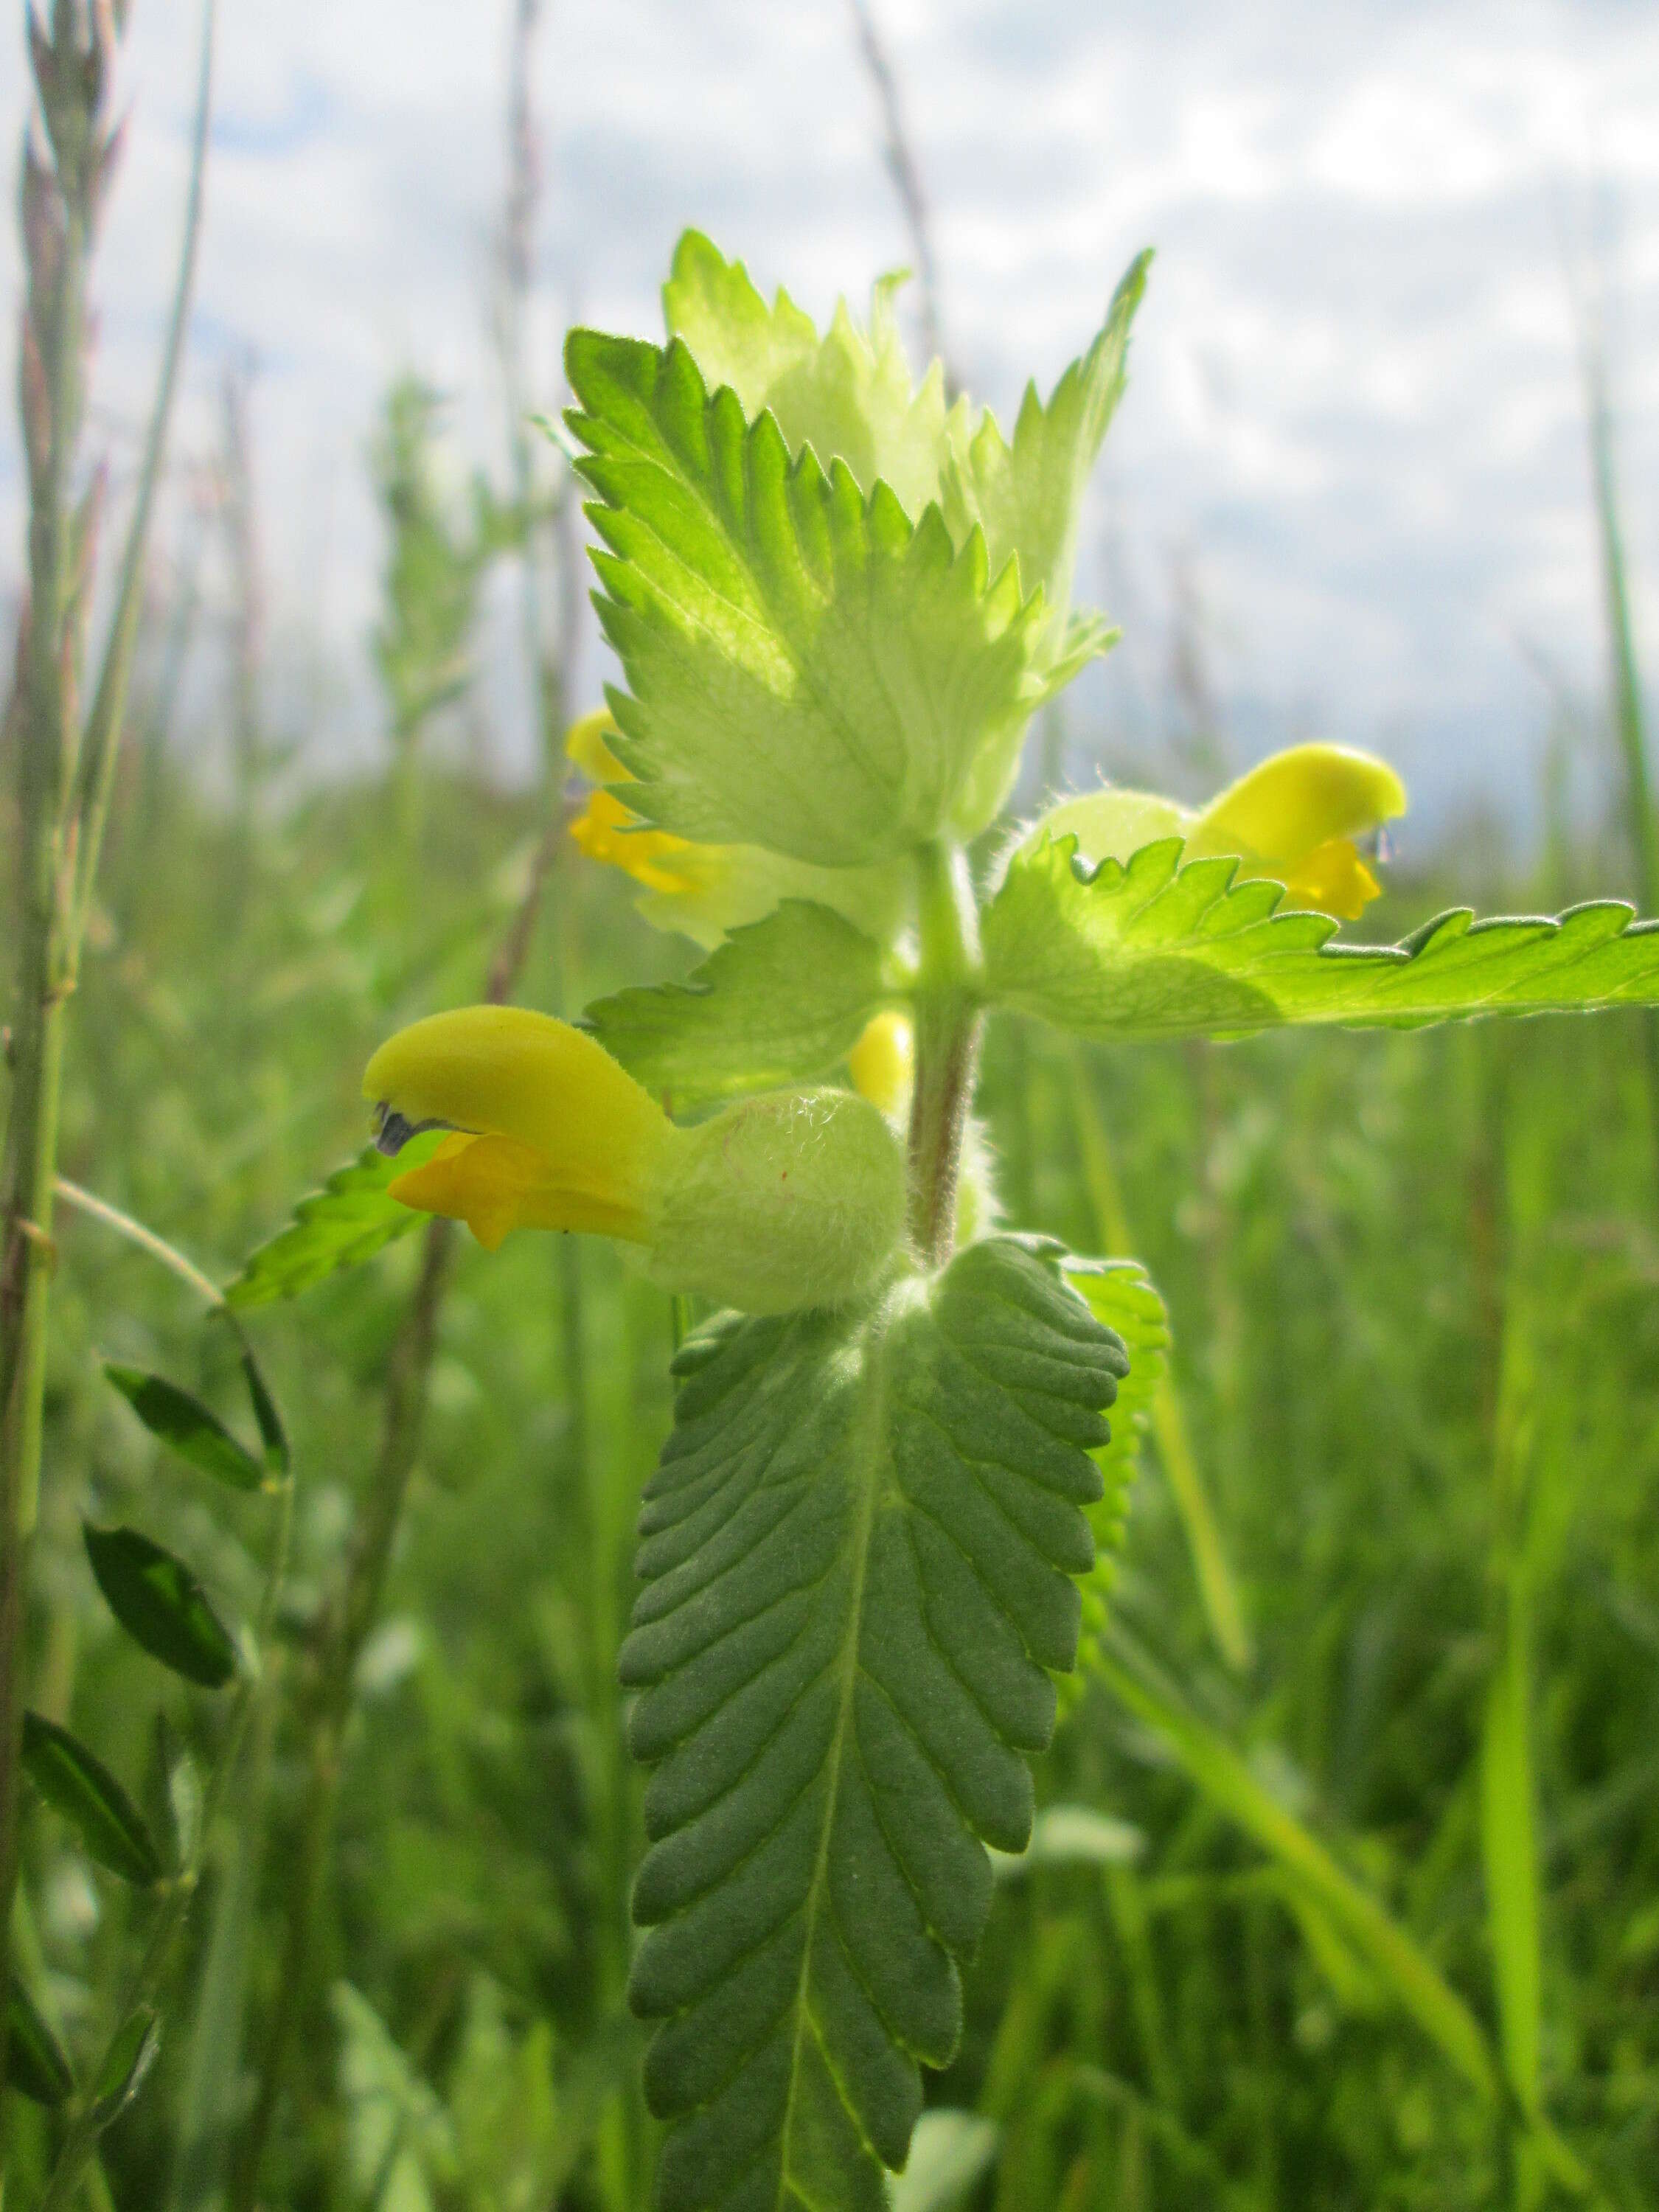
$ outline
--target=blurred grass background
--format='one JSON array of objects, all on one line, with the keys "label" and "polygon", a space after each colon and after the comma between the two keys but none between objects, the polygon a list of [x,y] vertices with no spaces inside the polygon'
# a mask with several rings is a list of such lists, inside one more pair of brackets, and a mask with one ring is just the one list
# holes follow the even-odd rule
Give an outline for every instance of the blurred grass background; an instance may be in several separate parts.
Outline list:
[{"label": "blurred grass background", "polygon": [[[1659,2169],[1659,1205],[1648,1024],[1623,1017],[1413,1035],[1081,1051],[1007,1021],[992,1031],[981,1097],[1009,1218],[1087,1251],[1133,1249],[1170,1303],[1176,1380],[1146,1451],[1106,1656],[1039,1769],[1040,1846],[1005,1882],[968,1994],[969,2033],[935,2103],[981,2116],[959,2185],[919,2171],[902,2203],[992,2212],[1651,2205]],[[86,2202],[190,2212],[246,2200],[296,2212],[631,2212],[647,2202],[653,2148],[625,2005],[629,1879],[641,1843],[615,1681],[638,1491],[667,1426],[675,1313],[606,1247],[522,1235],[494,1257],[456,1245],[382,1603],[352,1655],[349,1720],[324,1757],[338,1796],[300,1960],[294,2042],[257,2191],[240,2166],[269,2063],[319,1771],[312,1701],[363,1508],[382,1480],[388,1389],[423,1292],[419,1237],[248,1321],[292,1432],[299,1515],[277,1647],[213,1833],[155,2073],[106,2138]],[[568,501],[520,444],[499,496],[444,453],[442,408],[413,377],[391,391],[370,468],[386,520],[380,764],[320,787],[296,782],[269,702],[304,688],[264,654],[245,411],[228,387],[223,470],[197,526],[222,544],[232,619],[213,648],[232,775],[205,792],[179,703],[210,623],[189,557],[158,576],[71,1045],[62,1172],[161,1233],[220,1283],[366,1135],[358,1073],[375,1042],[416,1014],[476,998],[550,852],[517,995],[567,1013],[627,982],[684,972],[694,956],[640,922],[621,878],[582,862],[561,832],[562,665],[580,567]],[[222,1749],[224,1715],[123,1643],[90,1581],[79,1522],[131,1519],[185,1555],[231,1617],[255,1611],[270,1521],[161,1455],[101,1377],[100,1354],[162,1371],[240,1419],[235,1343],[175,1277],[92,1218],[64,1215],[53,1297],[44,1510],[28,1630],[30,1703],[74,1728],[131,1786]],[[1531,852],[1470,821],[1393,870],[1367,932],[1397,937],[1447,903],[1542,910],[1633,881],[1628,774],[1644,756],[1608,464],[1601,471],[1613,711],[1560,722]],[[94,1869],[38,1802],[27,1815],[18,1949],[72,2050],[97,2049],[149,1906]],[[486,594],[519,587],[550,757],[545,795],[497,787],[483,768],[472,650]],[[1111,729],[1037,732],[1029,802],[1067,759],[1183,790],[1227,773],[1195,617],[1172,654],[1164,749],[1133,757]],[[51,2160],[53,2123],[15,2107],[16,2191],[28,2203]],[[1599,832],[1565,814],[1564,761],[1613,788]],[[1193,1492],[1206,1516],[1206,1578],[1194,1573]]]}]

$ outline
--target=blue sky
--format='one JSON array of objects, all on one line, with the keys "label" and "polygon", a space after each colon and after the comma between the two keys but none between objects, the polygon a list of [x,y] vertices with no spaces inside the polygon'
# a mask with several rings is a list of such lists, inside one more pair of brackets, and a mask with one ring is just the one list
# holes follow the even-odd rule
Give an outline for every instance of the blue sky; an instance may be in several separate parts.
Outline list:
[{"label": "blue sky", "polygon": [[[1635,5],[1272,0],[1256,6],[887,0],[881,9],[934,206],[948,341],[972,391],[1010,411],[1028,372],[1046,386],[1091,333],[1115,277],[1143,242],[1158,248],[1126,398],[1097,483],[1082,585],[1127,626],[1127,644],[1078,699],[1072,726],[1127,754],[1162,729],[1177,577],[1199,606],[1212,678],[1238,755],[1314,732],[1389,748],[1432,819],[1478,798],[1521,814],[1548,712],[1538,658],[1586,699],[1601,686],[1601,651],[1569,270],[1606,280],[1630,538],[1644,639],[1659,646],[1659,10]],[[377,733],[366,653],[380,550],[362,460],[378,397],[400,368],[416,367],[450,392],[458,467],[498,455],[505,433],[488,337],[489,261],[501,198],[507,0],[234,0],[227,6],[194,360],[179,437],[184,457],[210,448],[223,361],[249,353],[272,653],[307,641],[327,672],[306,715],[317,758],[361,757]],[[817,311],[907,256],[843,1],[622,0],[580,9],[550,0],[538,67],[548,187],[537,244],[536,381],[554,399],[559,330],[572,317],[654,332],[657,287],[678,228],[693,221]],[[101,263],[100,419],[123,455],[154,354],[184,177],[195,23],[183,0],[137,0],[125,84],[134,132]],[[0,455],[0,587],[14,586],[21,557],[15,441]],[[526,756],[513,683],[490,684],[491,745],[506,771]],[[21,126],[27,88],[16,26],[0,62],[0,125]],[[0,274],[15,289],[15,246],[5,235]]]}]

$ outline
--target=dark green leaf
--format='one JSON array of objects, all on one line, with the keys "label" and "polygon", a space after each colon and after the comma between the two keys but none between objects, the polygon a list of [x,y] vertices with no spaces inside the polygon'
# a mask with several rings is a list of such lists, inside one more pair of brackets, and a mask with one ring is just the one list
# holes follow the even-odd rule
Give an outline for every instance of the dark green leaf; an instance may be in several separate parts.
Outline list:
[{"label": "dark green leaf", "polygon": [[917,2063],[947,2063],[961,2028],[960,1965],[977,1943],[993,1892],[987,1844],[1019,1851],[1030,1834],[1033,1792],[1024,1757],[1048,1742],[1055,1711],[1051,1670],[1072,1666],[1079,1622],[1076,1583],[1095,1559],[1086,1512],[1103,1490],[1093,1461],[1126,1355],[1063,1280],[1052,1244],[1002,1237],[968,1248],[937,1280],[908,1279],[863,1314],[718,1322],[682,1347],[675,1428],[646,1496],[638,1565],[645,1584],[620,1661],[623,1681],[640,1691],[629,1728],[635,1753],[653,1767],[644,1804],[650,1849],[635,1890],[635,1917],[647,1928],[629,1988],[635,2010],[662,2021],[647,2064],[651,2108],[672,2123],[659,2181],[665,2212],[762,2203],[881,2212],[884,2166],[902,2166],[921,2100]]},{"label": "dark green leaf", "polygon": [[822,906],[790,899],[762,921],[737,930],[684,984],[629,989],[590,1007],[585,1018],[606,1048],[653,1094],[666,1097],[675,1111],[738,1094],[820,1076],[845,1058],[883,1000],[883,959],[878,947],[842,916]]},{"label": "dark green leaf", "polygon": [[263,1447],[265,1468],[270,1475],[279,1480],[290,1472],[290,1451],[284,1424],[251,1347],[244,1344],[241,1357],[243,1372]]},{"label": "dark green leaf", "polygon": [[9,1981],[7,2019],[9,2085],[35,2102],[50,2107],[64,2102],[74,2091],[74,2081],[68,2060],[14,1969]]},{"label": "dark green leaf", "polygon": [[387,1186],[399,1175],[430,1155],[442,1138],[438,1133],[416,1139],[394,1158],[385,1157],[371,1146],[355,1162],[331,1175],[322,1190],[299,1201],[291,1224],[252,1254],[225,1292],[227,1304],[238,1311],[299,1294],[336,1272],[362,1265],[394,1241],[422,1225],[428,1218],[387,1197]]},{"label": "dark green leaf", "polygon": [[106,1361],[104,1372],[150,1432],[187,1462],[231,1487],[246,1492],[261,1488],[266,1473],[261,1462],[199,1401],[165,1378],[137,1368]]},{"label": "dark green leaf", "polygon": [[159,1880],[164,1869],[145,1820],[117,1778],[70,1731],[33,1712],[27,1712],[22,1723],[23,1765],[43,1797],[75,1828],[88,1855],[127,1882],[146,1887]]},{"label": "dark green leaf", "polygon": [[161,2024],[155,2011],[143,2007],[128,2020],[110,2045],[94,2092],[92,2116],[100,2130],[107,2127],[134,2098],[155,2061],[161,2040]]},{"label": "dark green leaf", "polygon": [[120,1625],[143,1650],[185,1679],[206,1687],[222,1687],[236,1672],[236,1649],[193,1573],[178,1558],[130,1527],[102,1529],[88,1523],[84,1528],[85,1543],[96,1581]]},{"label": "dark green leaf", "polygon": [[1615,901],[1582,905],[1559,917],[1474,920],[1467,908],[1443,914],[1396,946],[1334,944],[1337,922],[1315,913],[1280,912],[1283,888],[1261,879],[1234,885],[1235,861],[1212,858],[1182,866],[1182,842],[1168,838],[1140,849],[1125,866],[1107,859],[1091,876],[1074,864],[1075,839],[1066,836],[1018,852],[984,921],[987,997],[1085,1036],[1244,1034],[1289,1024],[1401,1028],[1494,1012],[1525,1013],[1659,1004],[1659,927]]}]

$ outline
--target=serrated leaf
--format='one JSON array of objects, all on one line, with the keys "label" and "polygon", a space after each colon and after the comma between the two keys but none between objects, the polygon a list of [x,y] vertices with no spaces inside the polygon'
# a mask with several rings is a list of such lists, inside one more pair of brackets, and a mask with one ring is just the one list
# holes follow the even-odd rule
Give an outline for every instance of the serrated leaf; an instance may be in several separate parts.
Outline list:
[{"label": "serrated leaf", "polygon": [[1085,1664],[1062,1686],[1062,1699],[1068,1709],[1079,1692],[1094,1647],[1106,1623],[1109,1595],[1115,1577],[1139,1455],[1159,1384],[1165,1372],[1170,1340],[1167,1312],[1162,1297],[1139,1262],[1122,1260],[1092,1261],[1068,1258],[1063,1265],[1066,1279],[1086,1303],[1097,1321],[1116,1334],[1126,1346],[1129,1364],[1114,1405],[1110,1439],[1093,1454],[1103,1477],[1103,1498],[1090,1511],[1097,1544],[1096,1566],[1082,1587],[1082,1637]]},{"label": "serrated leaf", "polygon": [[[1148,250],[1136,257],[1114,293],[1104,323],[1086,353],[1065,370],[1045,407],[1033,382],[1027,385],[1011,445],[988,410],[969,439],[960,439],[945,476],[944,510],[958,543],[975,526],[983,531],[994,573],[1012,556],[1018,558],[1023,589],[1042,588],[1054,623],[1063,626],[1071,599],[1079,520],[1088,481],[1125,383],[1130,329],[1145,289],[1152,254]],[[1103,649],[1103,636],[1091,640],[1096,650]]]},{"label": "serrated leaf", "polygon": [[74,2092],[74,2081],[68,2060],[15,1969],[10,1973],[8,1990],[7,2032],[9,2085],[34,2102],[49,2107],[61,2104]]},{"label": "serrated leaf", "polygon": [[108,2127],[137,2094],[159,2051],[161,2025],[154,2009],[143,2006],[130,2017],[110,2044],[94,2089],[92,2118],[100,2130]]},{"label": "serrated leaf", "polygon": [[159,1881],[163,1870],[161,1857],[142,1814],[115,1776],[70,1731],[30,1711],[23,1715],[22,1765],[42,1796],[73,1826],[88,1856],[123,1880],[142,1887]]},{"label": "serrated leaf", "polygon": [[635,2010],[661,2023],[646,2065],[647,2101],[673,2124],[662,2160],[659,2202],[667,2212],[885,2206],[883,2167],[902,2165],[921,2100],[917,2063],[946,2064],[961,2027],[960,1964],[975,1947],[992,1897],[987,1844],[1018,1851],[1031,1831],[1032,1784],[1023,1754],[1047,1744],[1055,1713],[1051,1671],[1073,1664],[1079,1615],[1075,1581],[1094,1561],[1086,1511],[1102,1490],[1092,1461],[1126,1356],[1061,1279],[1055,1246],[999,1237],[966,1249],[936,1280],[908,1278],[864,1313],[718,1322],[681,1348],[675,1426],[641,1514],[642,1590],[619,1665],[638,1697],[629,1723],[634,1751],[653,1769],[644,1802],[650,1848],[635,1888],[635,1918],[646,1928],[629,1989]]},{"label": "serrated leaf", "polygon": [[[690,230],[680,238],[663,297],[668,332],[684,340],[709,388],[730,385],[750,419],[767,408],[775,416],[793,457],[810,443],[821,462],[842,458],[867,496],[878,481],[885,482],[912,517],[939,496],[941,472],[947,461],[947,408],[942,368],[932,363],[917,389],[893,310],[894,279],[876,285],[867,333],[856,325],[843,300],[825,336],[781,288],[769,307],[740,262],[727,262],[707,237]],[[959,407],[960,436],[966,441],[965,407]]]},{"label": "serrated leaf", "polygon": [[184,1678],[210,1689],[222,1686],[236,1673],[236,1649],[193,1572],[174,1555],[131,1528],[100,1528],[88,1522],[82,1532],[95,1580],[119,1624],[140,1647]]},{"label": "serrated leaf", "polygon": [[105,1376],[127,1401],[148,1431],[186,1462],[233,1488],[245,1492],[258,1490],[265,1481],[265,1466],[198,1400],[162,1376],[119,1363],[105,1362]]},{"label": "serrated leaf", "polygon": [[566,371],[580,405],[567,420],[588,452],[578,467],[599,497],[586,509],[605,544],[592,554],[602,586],[594,601],[632,691],[611,693],[631,808],[694,841],[757,845],[825,866],[853,866],[899,855],[946,827],[982,753],[1003,752],[1047,692],[1033,659],[1045,614],[1040,595],[1023,599],[1012,565],[993,579],[978,532],[958,550],[935,506],[914,526],[890,489],[879,482],[866,500],[844,459],[821,461],[809,446],[795,459],[769,410],[750,423],[730,386],[710,396],[690,351],[575,330],[566,342]]},{"label": "serrated leaf", "polygon": [[675,1111],[743,1093],[821,1075],[845,1058],[884,996],[883,957],[879,948],[843,917],[819,905],[790,900],[762,921],[737,930],[684,984],[627,989],[588,1008],[584,1022],[628,1071]]},{"label": "serrated leaf", "polygon": [[252,1253],[225,1293],[227,1304],[238,1311],[298,1295],[335,1273],[363,1264],[395,1240],[422,1226],[427,1218],[386,1196],[387,1186],[397,1176],[429,1156],[441,1138],[437,1135],[414,1140],[392,1158],[382,1155],[371,1145],[356,1161],[331,1175],[322,1190],[298,1201],[291,1224]]},{"label": "serrated leaf", "polygon": [[1324,915],[1279,911],[1283,888],[1261,879],[1233,885],[1234,860],[1212,858],[1182,866],[1182,841],[1166,838],[1137,851],[1125,866],[1108,859],[1091,877],[1074,863],[1075,840],[1067,836],[1017,853],[984,920],[986,994],[992,1002],[1092,1037],[1192,1034],[1236,1036],[1291,1024],[1401,1028],[1492,1013],[1528,1013],[1659,1004],[1659,923],[1636,921],[1632,908],[1614,901],[1581,905],[1559,916],[1475,921],[1468,908],[1440,915],[1400,945],[1382,947],[1332,943],[1339,925]]}]

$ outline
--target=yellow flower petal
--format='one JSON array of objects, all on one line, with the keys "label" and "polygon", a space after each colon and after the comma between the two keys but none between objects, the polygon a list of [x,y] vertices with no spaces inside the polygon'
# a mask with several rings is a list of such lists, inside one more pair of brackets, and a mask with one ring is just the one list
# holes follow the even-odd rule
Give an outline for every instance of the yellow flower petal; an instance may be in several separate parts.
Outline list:
[{"label": "yellow flower petal", "polygon": [[1291,903],[1352,920],[1380,892],[1377,882],[1356,850],[1354,838],[1372,834],[1407,806],[1405,788],[1395,771],[1382,760],[1354,749],[1310,743],[1284,750],[1246,773],[1201,811],[1192,826],[1186,848],[1188,858],[1237,856],[1240,882],[1267,877],[1284,881]]},{"label": "yellow flower petal", "polygon": [[617,867],[649,890],[669,894],[684,894],[696,889],[696,877],[685,867],[663,865],[669,857],[689,852],[689,842],[673,834],[644,826],[638,817],[607,788],[592,793],[585,810],[569,824],[571,839],[587,857]]},{"label": "yellow flower petal", "polygon": [[441,1124],[462,1133],[392,1187],[401,1201],[467,1220],[485,1243],[497,1243],[513,1225],[581,1229],[646,1240],[662,1167],[676,1133],[659,1105],[590,1036],[550,1017],[517,1008],[476,1006],[416,1022],[380,1047],[365,1072],[364,1095],[412,1127]]},{"label": "yellow flower petal", "polygon": [[607,739],[617,732],[615,720],[608,708],[600,708],[578,720],[568,730],[564,746],[567,756],[590,780],[597,783],[611,783],[635,780],[611,750]]},{"label": "yellow flower petal", "polygon": [[1381,886],[1349,839],[1337,838],[1322,844],[1285,872],[1288,904],[1349,920],[1356,919],[1370,902],[1380,895]]},{"label": "yellow flower petal", "polygon": [[1399,776],[1386,763],[1359,750],[1329,744],[1308,744],[1281,750],[1249,771],[1200,811],[1188,840],[1188,854],[1194,858],[1233,854],[1291,870],[1307,855],[1332,841],[1369,834],[1406,809],[1406,793]]},{"label": "yellow flower petal", "polygon": [[649,1218],[644,1208],[566,1187],[551,1176],[545,1155],[510,1138],[489,1135],[451,1139],[428,1161],[394,1179],[388,1188],[390,1196],[413,1209],[464,1220],[487,1249],[495,1250],[511,1230],[520,1227],[599,1233],[642,1243],[649,1240]]},{"label": "yellow flower petal", "polygon": [[908,1110],[913,1077],[913,1033],[910,1020],[895,1010],[877,1014],[866,1027],[848,1057],[848,1066],[856,1090],[890,1118],[897,1118]]}]

